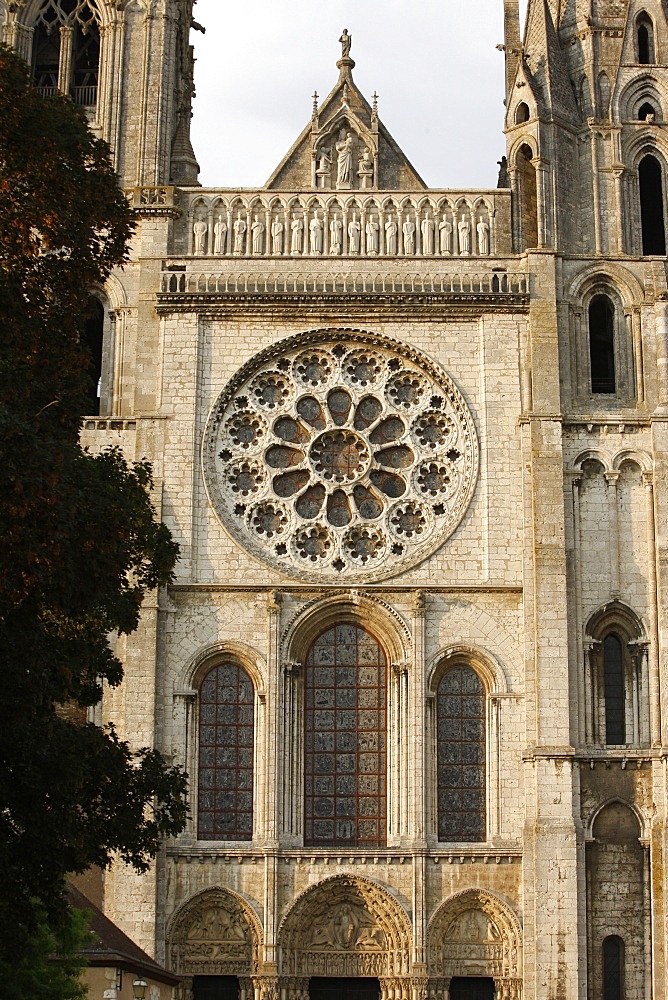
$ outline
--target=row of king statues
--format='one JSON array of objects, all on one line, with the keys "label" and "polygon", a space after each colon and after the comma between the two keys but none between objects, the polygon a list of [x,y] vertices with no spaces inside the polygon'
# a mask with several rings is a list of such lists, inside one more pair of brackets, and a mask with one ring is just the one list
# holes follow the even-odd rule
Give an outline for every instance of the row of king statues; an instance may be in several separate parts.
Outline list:
[{"label": "row of king statues", "polygon": [[275,256],[290,255],[339,255],[394,256],[399,255],[488,256],[490,252],[490,224],[484,216],[471,218],[465,215],[451,219],[445,217],[441,220],[428,216],[417,222],[411,218],[402,219],[390,214],[383,223],[376,215],[363,221],[356,211],[346,223],[337,211],[331,219],[327,229],[325,220],[317,215],[309,219],[295,213],[284,219],[274,218],[269,225],[256,213],[251,220],[241,217],[227,221],[219,213],[209,233],[209,225],[205,219],[196,220],[193,227],[193,251],[195,255],[206,255],[208,248],[212,255],[256,256],[270,254]]}]

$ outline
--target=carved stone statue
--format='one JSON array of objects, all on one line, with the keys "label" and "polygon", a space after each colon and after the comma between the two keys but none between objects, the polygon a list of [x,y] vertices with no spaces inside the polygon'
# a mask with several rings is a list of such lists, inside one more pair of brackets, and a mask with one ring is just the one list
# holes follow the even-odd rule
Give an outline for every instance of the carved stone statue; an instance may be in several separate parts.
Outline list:
[{"label": "carved stone statue", "polygon": [[414,222],[410,219],[406,219],[402,227],[404,247],[404,254],[411,255],[415,253],[415,235],[416,227]]},{"label": "carved stone statue", "polygon": [[225,242],[227,231],[227,225],[222,215],[219,215],[214,226],[214,254],[219,255],[224,254],[225,250]]},{"label": "carved stone statue", "polygon": [[265,227],[264,223],[260,221],[258,215],[255,215],[251,226],[252,240],[252,250],[253,254],[262,254],[264,247],[264,237]]},{"label": "carved stone statue", "polygon": [[310,251],[311,255],[321,255],[323,251],[323,234],[324,226],[322,221],[319,217],[314,216],[309,225],[310,239]]},{"label": "carved stone statue", "polygon": [[462,218],[458,225],[459,245],[460,255],[470,255],[470,238],[471,228],[470,223],[466,218]]},{"label": "carved stone statue", "polygon": [[363,188],[368,188],[372,186],[373,182],[374,167],[371,158],[369,150],[365,148],[358,162],[358,176],[360,179],[360,186]]},{"label": "carved stone statue", "polygon": [[352,41],[352,35],[348,33],[348,29],[344,27],[342,35],[339,40],[342,46],[342,58],[346,59],[350,57],[350,53]]},{"label": "carved stone statue", "polygon": [[330,148],[321,148],[317,155],[316,176],[316,186],[323,189],[330,186],[332,160]]},{"label": "carved stone statue", "polygon": [[341,130],[339,140],[336,144],[337,156],[337,187],[348,189],[352,187],[353,166],[353,139],[352,134]]},{"label": "carved stone statue", "polygon": [[366,252],[370,255],[377,255],[379,251],[379,231],[380,227],[378,221],[371,217],[366,224]]},{"label": "carved stone statue", "polygon": [[234,254],[243,254],[245,247],[245,236],[247,228],[247,224],[245,220],[241,218],[237,218],[234,223],[234,246],[233,250]]},{"label": "carved stone statue", "polygon": [[440,253],[443,255],[451,255],[452,251],[452,225],[446,217],[439,223],[439,231]]},{"label": "carved stone statue", "polygon": [[432,255],[434,252],[435,236],[435,221],[430,217],[425,217],[421,223],[422,247],[423,254]]},{"label": "carved stone statue", "polygon": [[396,255],[398,247],[398,224],[391,214],[385,224],[385,241],[386,253],[389,255]]},{"label": "carved stone statue", "polygon": [[198,255],[203,255],[205,252],[205,239],[208,227],[206,221],[200,220],[195,222],[193,227],[194,239],[194,253]]},{"label": "carved stone statue", "polygon": [[340,255],[342,252],[343,223],[336,212],[334,218],[330,223],[330,255]]},{"label": "carved stone statue", "polygon": [[304,223],[301,217],[293,214],[291,225],[291,254],[298,254],[302,252],[303,246]]},{"label": "carved stone statue", "polygon": [[283,246],[284,226],[282,221],[275,219],[272,223],[271,227],[272,249],[272,254],[281,255],[283,252]]},{"label": "carved stone statue", "polygon": [[361,234],[361,222],[357,219],[357,215],[354,211],[352,220],[348,224],[349,253],[354,254],[360,254]]},{"label": "carved stone statue", "polygon": [[482,217],[477,224],[478,248],[478,253],[481,255],[489,255],[490,249],[490,243],[489,239],[490,233],[489,225]]}]

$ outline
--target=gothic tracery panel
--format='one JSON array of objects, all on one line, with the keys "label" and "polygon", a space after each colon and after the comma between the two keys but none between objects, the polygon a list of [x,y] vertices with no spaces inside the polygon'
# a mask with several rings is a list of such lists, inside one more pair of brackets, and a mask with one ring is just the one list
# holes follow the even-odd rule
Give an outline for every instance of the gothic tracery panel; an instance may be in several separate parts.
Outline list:
[{"label": "gothic tracery panel", "polygon": [[388,340],[354,332],[326,332],[293,338],[263,352],[242,368],[221,395],[209,419],[205,442],[205,476],[211,502],[227,529],[251,553],[286,574],[306,581],[333,582],[380,579],[397,573],[422,560],[453,532],[470,502],[477,478],[478,448],[472,417],[459,391],[445,373],[418,352]]}]

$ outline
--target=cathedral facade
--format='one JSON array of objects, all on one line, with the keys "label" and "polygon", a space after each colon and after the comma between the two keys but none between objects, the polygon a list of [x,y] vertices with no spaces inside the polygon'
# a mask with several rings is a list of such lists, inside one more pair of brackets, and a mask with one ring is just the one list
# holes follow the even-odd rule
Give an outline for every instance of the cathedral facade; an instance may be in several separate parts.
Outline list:
[{"label": "cathedral facade", "polygon": [[522,36],[517,0],[504,0],[507,154],[495,190],[429,190],[355,83],[350,34],[342,33],[334,87],[262,189],[201,188],[189,133],[193,87],[192,0],[0,0],[2,35],[31,65],[38,88],[70,93],[108,143],[138,220],[130,263],[94,293],[100,383],[81,437],[92,450],[114,445],[154,466],[156,508],[182,547],[174,584],[145,604],[139,632],[116,643],[126,669],[123,687],[108,691],[97,715],[135,745],[159,747],[191,774],[191,816],[185,833],[167,843],[148,876],[117,866],[104,874],[103,909],[138,944],[182,978],[182,1000],[644,1000],[666,998],[666,653],[668,542],[668,288],[666,257],[668,13],[664,0],[530,0]]}]

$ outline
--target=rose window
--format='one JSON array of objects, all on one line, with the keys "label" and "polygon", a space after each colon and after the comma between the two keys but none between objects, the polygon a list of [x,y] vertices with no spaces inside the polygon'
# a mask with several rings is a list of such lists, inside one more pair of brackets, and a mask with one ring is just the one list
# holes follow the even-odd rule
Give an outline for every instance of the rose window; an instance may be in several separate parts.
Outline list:
[{"label": "rose window", "polygon": [[245,549],[283,573],[299,579],[330,582],[378,579],[399,573],[434,551],[454,531],[470,501],[476,482],[478,453],[472,417],[458,389],[441,369],[414,350],[398,343],[357,332],[322,332],[287,340],[259,354],[234,377],[216,403],[207,426],[204,457],[205,476],[211,502],[226,527]]}]

